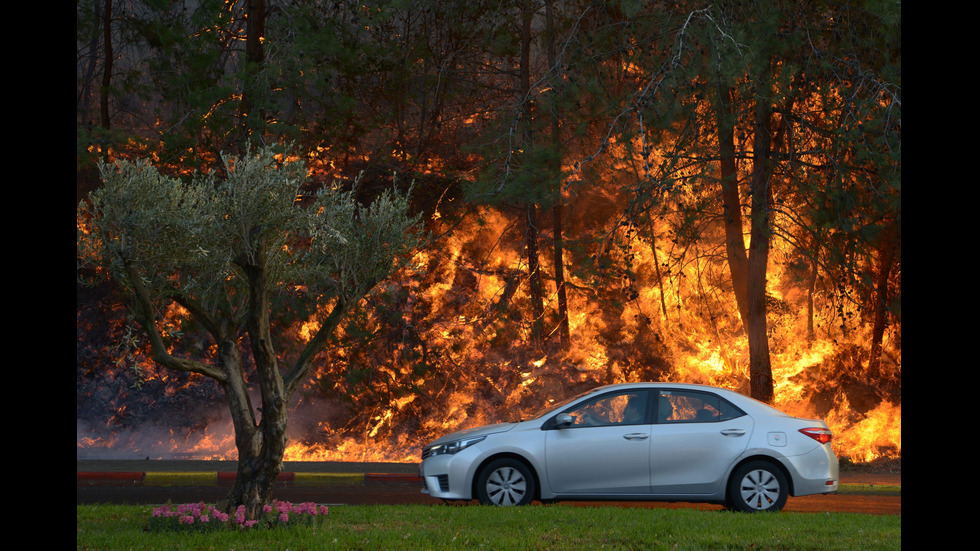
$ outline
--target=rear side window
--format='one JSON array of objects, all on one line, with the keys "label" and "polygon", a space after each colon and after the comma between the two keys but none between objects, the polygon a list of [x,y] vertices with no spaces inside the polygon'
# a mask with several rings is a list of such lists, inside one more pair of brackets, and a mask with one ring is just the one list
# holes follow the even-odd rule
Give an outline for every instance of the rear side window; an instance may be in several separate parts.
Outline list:
[{"label": "rear side window", "polygon": [[686,390],[661,390],[658,397],[657,412],[657,423],[666,423],[719,422],[745,415],[742,411],[726,400],[712,393]]}]

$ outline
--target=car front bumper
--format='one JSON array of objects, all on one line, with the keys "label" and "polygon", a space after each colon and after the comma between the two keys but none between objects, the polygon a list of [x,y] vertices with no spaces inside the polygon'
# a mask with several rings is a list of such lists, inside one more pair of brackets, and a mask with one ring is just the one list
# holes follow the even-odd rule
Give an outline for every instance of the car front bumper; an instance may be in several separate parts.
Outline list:
[{"label": "car front bumper", "polygon": [[470,455],[476,456],[475,450],[469,448],[457,454],[448,454],[429,457],[423,460],[420,465],[420,476],[424,483],[423,492],[438,499],[455,500],[468,500],[473,498],[471,485],[469,482],[471,474],[469,470],[474,466],[473,459]]}]

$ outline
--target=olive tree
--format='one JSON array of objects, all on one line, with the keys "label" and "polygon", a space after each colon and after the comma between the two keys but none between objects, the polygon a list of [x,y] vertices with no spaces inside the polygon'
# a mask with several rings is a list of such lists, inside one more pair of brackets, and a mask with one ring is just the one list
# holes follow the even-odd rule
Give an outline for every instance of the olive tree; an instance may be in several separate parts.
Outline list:
[{"label": "olive tree", "polygon": [[[183,179],[166,176],[145,161],[101,165],[102,186],[80,204],[77,247],[81,262],[116,280],[133,298],[133,314],[152,347],[154,361],[167,368],[201,374],[217,381],[225,392],[233,421],[238,458],[237,478],[229,496],[229,509],[244,504],[252,517],[269,500],[276,476],[280,473],[286,444],[287,404],[308,377],[318,353],[325,349],[343,317],[398,266],[398,259],[417,245],[420,234],[419,217],[409,215],[409,192],[384,191],[367,207],[357,202],[355,191],[335,186],[310,193],[301,191],[307,173],[303,162],[281,160],[270,147],[238,157],[224,156],[222,178],[210,172]],[[165,331],[162,312],[178,304],[193,323],[209,336],[214,346],[202,357],[187,357],[174,352],[174,334]],[[281,321],[300,299],[317,328],[308,340],[297,337],[288,343]],[[249,392],[250,385],[257,385],[262,405],[253,408]],[[283,343],[290,345],[292,354],[278,350]]]}]

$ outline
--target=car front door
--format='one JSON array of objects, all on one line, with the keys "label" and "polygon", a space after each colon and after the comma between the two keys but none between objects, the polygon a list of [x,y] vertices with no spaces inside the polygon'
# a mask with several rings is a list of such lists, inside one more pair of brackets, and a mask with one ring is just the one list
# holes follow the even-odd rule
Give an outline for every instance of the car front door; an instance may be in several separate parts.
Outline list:
[{"label": "car front door", "polygon": [[657,422],[651,426],[651,479],[652,493],[656,495],[704,495],[716,493],[725,485],[725,473],[734,460],[746,449],[753,426],[753,419],[713,393],[682,390],[662,390],[657,397]]},{"label": "car front door", "polygon": [[650,401],[646,389],[609,393],[571,407],[558,414],[565,417],[567,425],[547,431],[545,442],[545,458],[548,482],[554,492],[566,495],[648,495],[650,490]]}]

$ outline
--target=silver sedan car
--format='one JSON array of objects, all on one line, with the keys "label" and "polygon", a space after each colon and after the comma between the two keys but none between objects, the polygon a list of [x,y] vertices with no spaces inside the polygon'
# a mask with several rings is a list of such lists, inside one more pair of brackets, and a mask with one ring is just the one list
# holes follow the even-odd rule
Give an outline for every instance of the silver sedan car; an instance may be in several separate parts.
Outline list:
[{"label": "silver sedan car", "polygon": [[831,447],[832,432],[824,421],[796,418],[736,392],[710,386],[674,383],[631,383],[599,387],[565,401],[526,421],[491,425],[458,432],[437,439],[423,448],[420,470],[428,495],[445,500],[478,500],[482,503],[502,506],[565,500],[634,500],[720,503],[739,511],[779,511],[789,497],[837,492],[839,463]]}]

